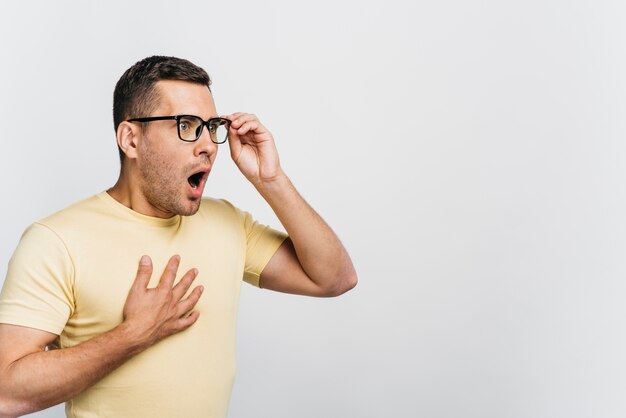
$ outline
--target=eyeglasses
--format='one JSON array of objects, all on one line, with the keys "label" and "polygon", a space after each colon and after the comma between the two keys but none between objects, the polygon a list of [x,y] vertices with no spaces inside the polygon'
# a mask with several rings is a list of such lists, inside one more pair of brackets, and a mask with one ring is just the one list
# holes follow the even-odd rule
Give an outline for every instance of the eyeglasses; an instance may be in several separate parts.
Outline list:
[{"label": "eyeglasses", "polygon": [[128,122],[147,122],[163,120],[176,120],[177,124],[178,135],[181,140],[187,142],[196,142],[200,137],[205,125],[207,126],[212,142],[219,144],[226,142],[228,135],[231,122],[229,119],[216,117],[217,118],[211,118],[206,121],[197,116],[191,115],[177,115],[173,116],[165,116],[138,118],[129,119]]}]

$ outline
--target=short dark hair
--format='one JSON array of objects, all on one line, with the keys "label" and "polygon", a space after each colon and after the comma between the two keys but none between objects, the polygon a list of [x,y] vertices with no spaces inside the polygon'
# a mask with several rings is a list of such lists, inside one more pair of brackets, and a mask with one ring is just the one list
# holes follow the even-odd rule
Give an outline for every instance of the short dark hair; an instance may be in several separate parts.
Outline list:
[{"label": "short dark hair", "polygon": [[[113,110],[114,128],[116,133],[121,122],[134,117],[147,117],[158,105],[158,94],[154,87],[159,80],[181,80],[206,85],[210,92],[211,80],[206,71],[187,60],[175,57],[159,56],[152,56],[143,59],[127,69],[118,81],[115,87],[113,99]],[[125,155],[119,148],[120,158],[123,162]]]}]

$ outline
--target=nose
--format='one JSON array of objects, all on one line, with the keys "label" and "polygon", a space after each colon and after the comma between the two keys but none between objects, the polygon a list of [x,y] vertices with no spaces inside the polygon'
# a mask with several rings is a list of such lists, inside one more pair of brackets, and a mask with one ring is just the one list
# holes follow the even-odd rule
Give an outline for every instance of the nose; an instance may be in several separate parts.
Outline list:
[{"label": "nose", "polygon": [[197,141],[194,142],[194,155],[197,156],[204,154],[211,156],[217,152],[218,145],[214,143],[211,139],[208,126],[204,126],[202,130],[201,134]]}]

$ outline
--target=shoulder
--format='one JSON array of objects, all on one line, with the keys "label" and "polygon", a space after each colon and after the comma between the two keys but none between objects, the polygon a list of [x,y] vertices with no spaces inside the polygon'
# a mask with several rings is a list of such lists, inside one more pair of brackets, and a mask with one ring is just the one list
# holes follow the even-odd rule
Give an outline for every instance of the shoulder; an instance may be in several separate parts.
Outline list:
[{"label": "shoulder", "polygon": [[95,195],[76,202],[62,209],[32,223],[26,227],[22,234],[18,245],[13,255],[13,259],[25,258],[29,259],[46,254],[51,254],[63,258],[67,258],[68,252],[68,242],[67,238],[72,235],[70,231],[83,229],[80,225],[80,220],[90,211],[89,207],[97,204],[97,195]]},{"label": "shoulder", "polygon": [[98,195],[95,195],[76,202],[60,210],[37,221],[36,223],[47,227],[53,230],[63,229],[65,227],[75,227],[77,221],[94,214],[102,211],[102,203],[98,197]]},{"label": "shoulder", "polygon": [[251,215],[234,205],[226,199],[208,198],[203,198],[202,202],[198,211],[195,215],[188,217],[183,222],[190,226],[199,227],[197,228],[209,226],[215,231],[219,231],[224,234],[227,231],[239,231],[245,235],[247,229],[248,230],[253,222]]},{"label": "shoulder", "polygon": [[232,218],[241,219],[244,213],[238,208],[226,199],[211,198],[205,197],[202,200],[198,214],[203,217],[209,216],[211,217]]}]

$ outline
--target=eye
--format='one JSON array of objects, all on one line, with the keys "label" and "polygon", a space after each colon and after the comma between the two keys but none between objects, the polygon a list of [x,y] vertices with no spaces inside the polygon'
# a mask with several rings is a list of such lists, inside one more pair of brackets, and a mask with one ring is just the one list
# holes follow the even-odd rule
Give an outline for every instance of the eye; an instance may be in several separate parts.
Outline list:
[{"label": "eye", "polygon": [[179,124],[179,128],[181,131],[182,132],[186,132],[190,130],[190,125],[188,121],[180,121]]}]

